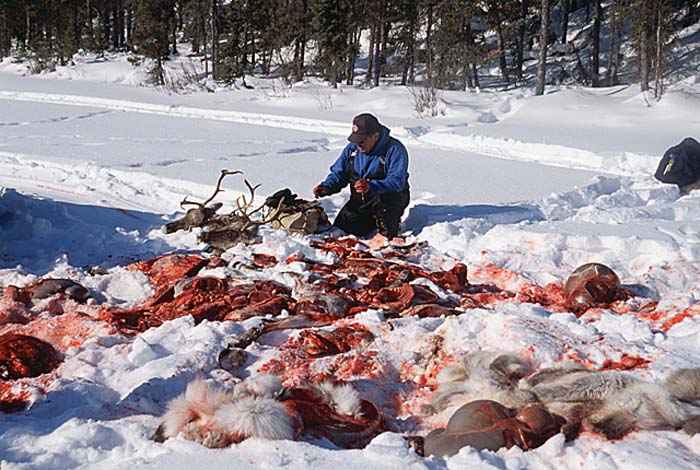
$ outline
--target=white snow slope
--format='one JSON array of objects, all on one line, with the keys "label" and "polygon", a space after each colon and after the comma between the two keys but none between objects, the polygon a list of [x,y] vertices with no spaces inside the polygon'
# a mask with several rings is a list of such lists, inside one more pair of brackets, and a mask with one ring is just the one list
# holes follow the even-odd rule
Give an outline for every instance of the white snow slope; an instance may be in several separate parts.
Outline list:
[{"label": "white snow slope", "polygon": [[[420,375],[422,356],[434,335],[442,335],[444,352],[454,358],[479,349],[502,349],[523,356],[536,367],[554,366],[575,357],[595,368],[620,359],[623,353],[650,361],[629,374],[659,381],[676,368],[697,366],[700,358],[700,319],[691,315],[665,329],[662,323],[700,300],[700,191],[681,196],[675,187],[659,183],[651,176],[663,151],[688,136],[700,137],[700,75],[670,89],[660,103],[648,103],[634,88],[557,88],[538,98],[528,91],[444,93],[441,116],[424,120],[415,115],[409,92],[399,87],[330,89],[317,83],[300,83],[290,89],[268,80],[255,81],[255,88],[172,95],[147,87],[128,86],[139,81],[117,60],[89,61],[41,77],[23,77],[17,64],[0,61],[0,287],[29,284],[41,277],[69,277],[90,288],[95,303],[128,307],[151,296],[152,290],[143,274],[122,269],[129,262],[176,251],[202,253],[194,233],[163,234],[159,227],[179,214],[182,197],[207,199],[221,168],[242,170],[264,195],[287,186],[306,199],[344,146],[353,114],[373,111],[409,149],[412,201],[402,224],[406,238],[430,243],[428,264],[447,267],[459,261],[468,265],[470,282],[490,283],[511,291],[528,284],[562,283],[579,264],[596,261],[611,267],[637,296],[628,301],[628,310],[658,300],[657,317],[600,310],[578,318],[537,304],[505,302],[446,318],[404,318],[387,330],[381,311],[366,311],[355,318],[381,338],[369,346],[396,367],[408,365]],[[517,449],[478,452],[468,447],[450,459],[421,458],[410,450],[399,432],[380,433],[364,450],[340,450],[325,442],[251,440],[215,451],[177,437],[160,444],[149,440],[167,403],[198,375],[225,386],[253,374],[275,355],[274,341],[250,346],[251,360],[233,375],[218,368],[216,357],[230,335],[257,321],[194,323],[191,317],[183,317],[131,338],[100,330],[73,344],[65,337],[65,362],[46,379],[46,394],[36,394],[25,411],[0,416],[0,457],[2,469],[151,468],[433,468],[605,468],[699,468],[700,439],[677,431],[634,432],[618,442],[587,434],[570,443],[558,434],[540,448],[527,452]],[[231,266],[261,252],[283,259],[297,252],[321,259],[306,237],[265,229],[262,244],[231,249],[224,256]],[[279,264],[254,275],[294,285],[289,270],[305,276],[303,266]],[[229,208],[244,186],[232,177],[219,199]],[[346,192],[323,200],[324,209],[333,217],[348,196]],[[52,316],[50,300],[33,308],[38,319]],[[366,398],[381,400],[388,391],[358,387]],[[416,387],[424,403],[430,400],[432,382]],[[424,433],[430,426],[402,431]],[[92,265],[105,270],[90,275]]]}]

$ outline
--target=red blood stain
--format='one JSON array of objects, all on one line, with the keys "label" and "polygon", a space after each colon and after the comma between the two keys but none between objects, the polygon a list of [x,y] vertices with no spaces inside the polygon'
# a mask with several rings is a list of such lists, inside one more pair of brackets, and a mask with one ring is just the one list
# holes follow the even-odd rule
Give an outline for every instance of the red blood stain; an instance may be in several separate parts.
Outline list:
[{"label": "red blood stain", "polygon": [[295,252],[286,259],[285,262],[286,264],[290,264],[294,262],[298,262],[303,261],[305,260],[305,256],[303,253]]},{"label": "red blood stain", "polygon": [[272,267],[276,265],[278,261],[275,256],[259,253],[254,253],[252,256],[252,262],[254,266],[261,268],[268,268]]},{"label": "red blood stain", "polygon": [[627,353],[623,353],[619,361],[605,360],[599,370],[630,370],[640,368],[648,368],[647,364],[652,361],[641,357],[629,355]]}]

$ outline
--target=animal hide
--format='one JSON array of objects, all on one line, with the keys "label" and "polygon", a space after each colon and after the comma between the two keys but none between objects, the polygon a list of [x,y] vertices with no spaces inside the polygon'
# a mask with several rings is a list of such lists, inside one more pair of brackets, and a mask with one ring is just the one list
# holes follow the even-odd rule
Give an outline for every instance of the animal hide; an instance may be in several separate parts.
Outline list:
[{"label": "animal hide", "polygon": [[231,394],[216,389],[200,379],[189,384],[184,394],[171,401],[160,426],[153,437],[158,443],[179,435],[208,447],[224,447],[248,438],[279,439],[293,439],[306,431],[325,437],[341,446],[351,446],[358,445],[378,430],[381,420],[379,413],[374,405],[360,398],[356,390],[350,385],[325,382],[315,385],[285,389],[277,376],[259,375],[237,384]]},{"label": "animal hide", "polygon": [[219,425],[233,433],[244,438],[255,437],[269,439],[294,439],[295,433],[292,419],[288,414],[283,405],[279,402],[271,398],[254,396],[245,396],[224,405],[216,412],[216,419]]},{"label": "animal hide", "polygon": [[461,365],[444,368],[438,376],[438,388],[434,398],[426,411],[440,414],[440,418],[449,417],[454,410],[469,402],[482,399],[495,401],[511,408],[520,407],[530,403],[544,407],[552,413],[564,417],[570,426],[580,425],[609,438],[618,438],[633,430],[648,429],[679,429],[694,418],[700,415],[700,407],[694,404],[700,397],[700,369],[682,369],[673,373],[664,384],[643,381],[627,373],[616,371],[592,371],[579,366],[545,369],[532,373],[532,368],[515,356],[496,352],[484,352],[480,351],[466,356]]},{"label": "animal hide", "polygon": [[172,400],[168,405],[167,411],[163,417],[162,423],[153,439],[160,442],[168,438],[172,438],[182,432],[185,438],[198,442],[208,447],[222,447],[231,444],[226,432],[216,424],[215,414],[222,405],[230,400],[230,396],[224,392],[213,387],[203,380],[199,379],[187,385],[185,393]]},{"label": "animal hide", "polygon": [[687,402],[695,402],[700,401],[700,368],[691,368],[689,369],[680,369],[674,372],[667,378],[666,383],[667,386],[676,397]]},{"label": "animal hide", "polygon": [[440,413],[441,421],[446,421],[456,409],[469,402],[477,400],[492,400],[511,408],[516,408],[537,401],[529,391],[519,389],[518,384],[521,378],[532,372],[532,368],[515,356],[497,352],[479,351],[467,355],[463,360],[461,365],[446,367],[437,375],[438,389],[430,405],[424,408],[423,412],[427,414]]},{"label": "animal hide", "polygon": [[243,396],[249,395],[259,397],[275,398],[282,392],[283,386],[279,378],[279,377],[267,374],[263,374],[238,383],[234,388],[234,399]]},{"label": "animal hide", "polygon": [[350,384],[335,385],[329,382],[323,382],[315,386],[324,401],[338,413],[358,418],[361,417],[361,400],[356,390]]}]

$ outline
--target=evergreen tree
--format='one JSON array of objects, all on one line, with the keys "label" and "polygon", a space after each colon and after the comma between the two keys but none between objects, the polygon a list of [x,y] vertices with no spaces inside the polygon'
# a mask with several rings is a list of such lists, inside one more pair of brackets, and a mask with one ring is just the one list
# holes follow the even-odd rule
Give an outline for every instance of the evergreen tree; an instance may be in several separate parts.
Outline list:
[{"label": "evergreen tree", "polygon": [[8,0],[0,0],[0,57],[10,56],[11,52],[12,40],[13,34],[11,17],[17,10],[16,1]]},{"label": "evergreen tree", "polygon": [[456,88],[465,89],[472,80],[472,69],[470,65],[478,62],[481,58],[483,51],[475,42],[471,26],[472,17],[479,11],[474,1],[466,0],[443,2],[436,7],[436,26],[431,40],[433,51],[436,74],[434,75],[435,85],[440,88]]},{"label": "evergreen tree", "polygon": [[158,84],[163,85],[165,80],[162,62],[169,55],[170,33],[175,20],[175,0],[139,0],[136,13],[137,19],[137,25],[134,36],[134,45],[136,49],[147,57],[155,60],[155,65],[150,72]]},{"label": "evergreen tree", "polygon": [[[153,75],[158,83],[164,82],[162,62],[182,39],[192,42],[192,53],[202,56],[205,74],[226,83],[253,73],[267,75],[275,73],[291,81],[301,80],[306,72],[305,58],[313,54],[315,71],[335,87],[340,80],[352,85],[362,36],[369,39],[366,84],[376,87],[383,77],[396,77],[404,85],[413,83],[420,72],[428,86],[464,89],[479,86],[477,68],[492,56],[505,84],[523,83],[524,56],[537,34],[535,20],[539,11],[542,21],[547,11],[542,0],[281,0],[0,0],[0,56],[15,54],[27,59],[34,72],[68,62],[81,49],[102,53],[108,50],[124,50],[126,46],[154,60]],[[629,40],[637,53],[638,74],[633,75],[644,91],[654,88],[658,98],[663,92],[664,81],[673,73],[673,59],[667,55],[667,41],[675,32],[700,22],[700,3],[696,0],[548,0],[561,14],[561,42],[565,44],[570,13],[588,14],[589,20],[578,33],[569,61],[577,61],[577,73],[594,86],[617,83],[622,65],[621,44]],[[539,31],[540,56],[537,81],[538,91],[543,92],[548,37],[541,35],[550,27],[541,21]],[[606,76],[600,77],[600,59],[606,60]],[[578,54],[589,50],[588,63]],[[599,36],[609,30],[607,41]]]},{"label": "evergreen tree", "polygon": [[222,36],[223,42],[220,49],[218,68],[218,73],[219,79],[227,83],[233,83],[236,79],[244,76],[247,71],[247,64],[245,58],[244,30],[245,14],[243,2],[238,2],[234,1],[229,4],[223,27],[224,32]]},{"label": "evergreen tree", "polygon": [[399,58],[398,62],[401,67],[401,85],[413,84],[415,80],[416,52],[417,47],[416,42],[420,27],[419,2],[411,0],[400,0],[396,2],[397,18],[398,25],[395,29],[396,41],[397,45],[396,52]]},{"label": "evergreen tree", "polygon": [[316,37],[319,49],[316,60],[316,65],[320,70],[323,77],[335,88],[343,72],[344,59],[347,54],[348,45],[347,40],[350,29],[350,12],[345,3],[334,0],[320,0],[314,15],[314,25],[316,29]]},{"label": "evergreen tree", "polygon": [[208,35],[207,30],[207,21],[209,11],[207,7],[209,0],[186,0],[181,3],[180,7],[182,22],[183,34],[185,38],[191,42],[192,53],[198,54],[206,49]]}]

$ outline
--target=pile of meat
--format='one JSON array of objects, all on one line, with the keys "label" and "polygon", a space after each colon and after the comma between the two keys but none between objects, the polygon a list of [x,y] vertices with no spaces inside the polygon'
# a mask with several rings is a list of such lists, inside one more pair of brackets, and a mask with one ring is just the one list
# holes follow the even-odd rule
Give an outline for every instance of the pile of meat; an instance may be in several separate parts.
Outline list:
[{"label": "pile of meat", "polygon": [[[180,434],[212,447],[222,447],[249,437],[296,438],[303,434],[321,436],[342,447],[359,447],[381,429],[401,431],[394,396],[382,396],[378,386],[373,401],[361,397],[350,384],[359,380],[406,382],[406,377],[375,351],[365,351],[376,335],[352,317],[368,310],[380,311],[391,329],[391,320],[410,316],[424,318],[469,314],[469,310],[503,302],[534,302],[555,310],[582,314],[589,308],[610,308],[632,294],[622,288],[616,274],[602,265],[581,267],[565,285],[536,286],[530,282],[515,293],[491,284],[469,284],[466,266],[457,262],[446,269],[425,270],[419,260],[428,248],[423,244],[387,247],[377,252],[355,238],[326,239],[310,243],[322,256],[314,260],[298,254],[283,261],[262,253],[253,254],[247,267],[251,275],[212,276],[216,268],[229,267],[221,257],[189,254],[173,254],[134,263],[126,268],[144,272],[154,289],[154,296],[129,309],[98,303],[83,286],[69,279],[43,279],[29,286],[8,286],[0,302],[0,409],[8,413],[24,409],[31,394],[44,393],[67,351],[95,334],[121,334],[129,338],[181,316],[191,315],[195,321],[242,321],[259,316],[261,323],[221,349],[218,365],[234,374],[247,360],[246,348],[265,334],[283,330],[300,330],[277,348],[278,354],[255,371],[268,380],[263,388],[259,382],[240,382],[234,393],[215,389],[206,383],[192,383],[183,396],[171,403],[155,438],[160,440]],[[537,446],[562,428],[562,418],[537,407],[514,408],[478,403],[460,411],[459,421],[478,422],[500,437],[489,441],[489,448],[516,445],[526,449]],[[300,263],[294,287],[264,278],[265,269]],[[279,419],[280,435],[260,424],[241,428],[240,419],[267,413]],[[439,337],[430,355],[441,355]],[[432,376],[448,361],[443,356]],[[466,444],[477,445],[479,441],[467,440]]]}]

